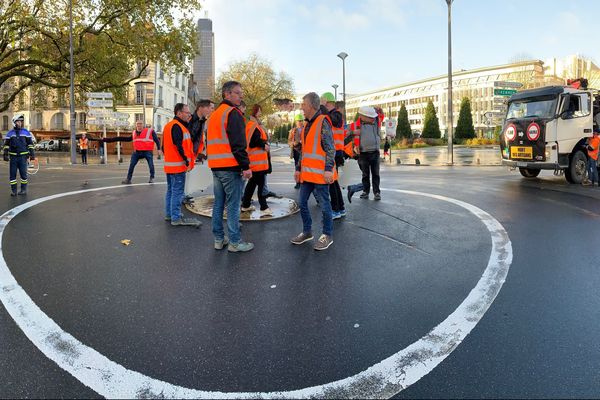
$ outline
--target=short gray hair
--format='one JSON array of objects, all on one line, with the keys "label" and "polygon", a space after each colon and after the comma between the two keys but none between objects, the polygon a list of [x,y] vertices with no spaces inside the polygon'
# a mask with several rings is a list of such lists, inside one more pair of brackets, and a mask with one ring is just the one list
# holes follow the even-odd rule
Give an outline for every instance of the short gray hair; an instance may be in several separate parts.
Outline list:
[{"label": "short gray hair", "polygon": [[235,81],[228,81],[224,83],[222,87],[222,97],[224,98],[226,93],[231,92],[236,86],[240,86],[241,88],[241,84],[239,82]]},{"label": "short gray hair", "polygon": [[303,98],[303,100],[307,100],[311,107],[317,110],[320,108],[320,98],[318,94],[314,92],[308,92]]}]

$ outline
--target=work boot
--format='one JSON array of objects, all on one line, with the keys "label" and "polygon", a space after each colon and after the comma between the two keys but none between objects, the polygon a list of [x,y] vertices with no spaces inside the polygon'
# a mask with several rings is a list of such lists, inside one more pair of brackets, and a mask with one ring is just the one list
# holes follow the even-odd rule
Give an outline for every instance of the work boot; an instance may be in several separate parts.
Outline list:
[{"label": "work boot", "polygon": [[122,182],[122,184],[130,184],[132,183],[130,179],[124,179]]},{"label": "work boot", "polygon": [[367,199],[369,198],[369,194],[368,193],[363,191],[360,196],[361,199]]},{"label": "work boot", "polygon": [[15,191],[11,191],[11,196],[17,196],[17,192]]},{"label": "work boot", "polygon": [[172,220],[171,223],[172,226],[193,226],[198,227],[202,225],[201,221],[195,218],[183,218],[176,220]]},{"label": "work boot", "polygon": [[230,243],[228,245],[228,251],[231,252],[247,252],[253,249],[254,248],[254,244],[253,243],[245,242],[240,242],[236,244]]},{"label": "work boot", "polygon": [[376,193],[374,196],[374,200],[378,201],[381,200],[381,196],[380,193]]},{"label": "work boot", "polygon": [[278,195],[275,193],[271,191],[270,191],[264,196],[267,198],[272,197],[280,199],[284,196]]},{"label": "work boot", "polygon": [[27,193],[26,189],[21,189],[18,193],[18,195],[26,195]]},{"label": "work boot", "polygon": [[154,183],[154,178],[151,177],[148,182],[148,183],[152,183],[150,184]]}]

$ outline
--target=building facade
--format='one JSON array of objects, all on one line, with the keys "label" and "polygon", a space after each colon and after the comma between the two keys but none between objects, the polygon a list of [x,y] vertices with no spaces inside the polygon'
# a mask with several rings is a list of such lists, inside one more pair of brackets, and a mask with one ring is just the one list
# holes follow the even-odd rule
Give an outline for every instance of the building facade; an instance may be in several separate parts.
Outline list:
[{"label": "building facade", "polygon": [[200,18],[197,23],[199,54],[194,58],[192,71],[196,89],[194,96],[198,97],[195,101],[202,99],[212,99],[215,83],[215,67],[214,44],[214,34],[212,30],[212,20],[205,18]]},{"label": "building facade", "polygon": [[[128,114],[128,125],[120,128],[121,132],[133,130],[136,120],[144,120],[145,114],[145,125],[152,126],[160,133],[167,122],[173,118],[173,111],[176,103],[187,103],[187,96],[189,80],[189,74],[166,71],[162,69],[158,63],[151,63],[142,74],[129,85],[125,91],[124,99],[115,102],[113,110]],[[67,90],[58,90],[42,87],[35,90],[28,89],[18,96],[16,100],[7,111],[0,113],[0,131],[5,133],[12,128],[12,116],[16,113],[23,113],[25,117],[25,125],[37,136],[52,138],[70,138],[70,120],[69,95]],[[89,109],[86,105],[86,99],[76,98],[76,116],[75,125],[77,134],[102,131],[102,126],[92,125],[87,122]],[[132,76],[137,75],[136,66],[132,71]],[[115,131],[115,128],[108,128],[109,131]],[[1,87],[0,95],[3,95]]]},{"label": "building facade", "polygon": [[[571,56],[564,59],[550,59],[545,62],[540,60],[531,60],[502,65],[453,72],[452,81],[452,92],[453,126],[457,123],[461,102],[464,97],[470,98],[474,127],[481,136],[500,123],[506,106],[506,101],[514,89],[506,86],[506,81],[510,84],[517,82],[523,84],[522,88],[532,88],[550,85],[563,85],[567,78],[588,77],[591,86],[600,86],[600,69],[590,61],[576,56]],[[347,98],[347,116],[349,120],[353,119],[360,106],[377,106],[382,108],[387,117],[397,118],[401,105],[405,104],[413,133],[422,132],[426,106],[429,100],[433,102],[442,132],[446,135],[448,118],[448,75],[436,77],[417,81],[352,96]]]}]

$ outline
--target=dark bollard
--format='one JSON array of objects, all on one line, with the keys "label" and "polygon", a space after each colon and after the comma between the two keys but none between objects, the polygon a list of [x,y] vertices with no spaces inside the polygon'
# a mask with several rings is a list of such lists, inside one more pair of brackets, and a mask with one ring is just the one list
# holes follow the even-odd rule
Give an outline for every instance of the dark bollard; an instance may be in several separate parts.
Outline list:
[{"label": "dark bollard", "polygon": [[46,159],[46,163],[47,165],[50,164],[50,159],[48,156]]},{"label": "dark bollard", "polygon": [[397,165],[401,164],[401,159],[400,158],[396,158],[396,163]]},{"label": "dark bollard", "polygon": [[420,165],[420,161],[417,157],[417,159],[415,159],[415,163],[416,165]]},{"label": "dark bollard", "polygon": [[480,160],[481,159],[477,158],[476,163],[478,165],[480,165]]}]

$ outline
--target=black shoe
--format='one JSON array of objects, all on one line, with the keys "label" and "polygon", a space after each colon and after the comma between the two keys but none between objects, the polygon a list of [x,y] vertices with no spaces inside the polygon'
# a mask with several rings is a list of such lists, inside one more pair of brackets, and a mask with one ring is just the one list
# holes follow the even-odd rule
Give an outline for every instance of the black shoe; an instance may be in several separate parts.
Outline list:
[{"label": "black shoe", "polygon": [[361,199],[367,199],[369,198],[369,194],[366,192],[362,192],[360,196]]},{"label": "black shoe", "polygon": [[347,200],[348,198],[349,203],[351,203],[353,194],[356,192],[355,190],[350,187],[348,187]]},{"label": "black shoe", "polygon": [[127,179],[126,179],[122,181],[122,184],[130,184],[132,183],[131,180]]},{"label": "black shoe", "polygon": [[374,200],[378,201],[381,200],[381,196],[380,193],[376,193],[374,196]]},{"label": "black shoe", "polygon": [[15,191],[11,192],[11,196],[14,196],[12,197],[17,196],[17,192],[13,192]]},{"label": "black shoe", "polygon": [[18,195],[26,195],[27,193],[27,191],[23,190],[22,190],[18,192]]},{"label": "black shoe", "polygon": [[150,178],[148,182],[148,183],[152,183],[150,184],[154,183],[154,178]]},{"label": "black shoe", "polygon": [[296,186],[295,184],[294,189],[299,189],[300,187],[300,183],[296,183]]}]

